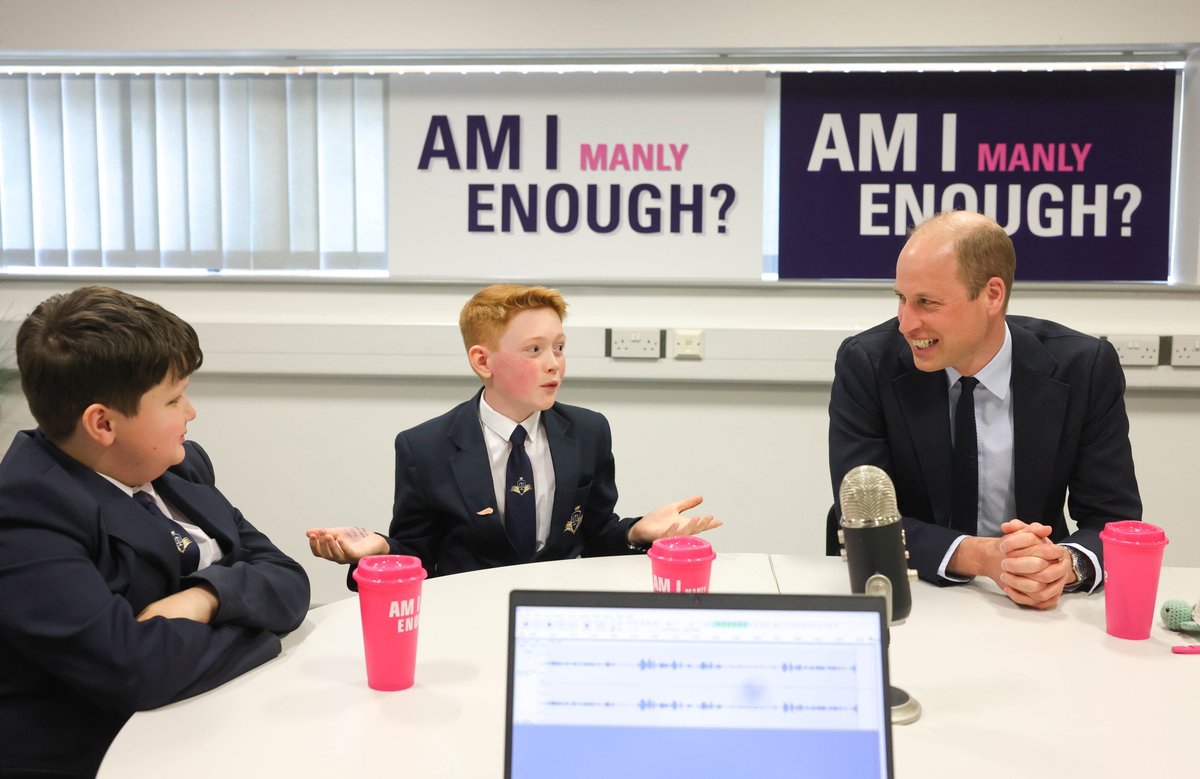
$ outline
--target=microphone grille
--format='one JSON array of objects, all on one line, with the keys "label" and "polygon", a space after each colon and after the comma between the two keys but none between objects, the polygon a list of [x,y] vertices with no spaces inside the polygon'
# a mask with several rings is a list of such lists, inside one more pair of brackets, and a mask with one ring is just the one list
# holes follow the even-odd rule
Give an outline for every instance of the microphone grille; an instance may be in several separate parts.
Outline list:
[{"label": "microphone grille", "polygon": [[873,465],[861,465],[849,471],[843,479],[840,489],[841,525],[853,528],[889,524],[900,521],[895,492],[893,484],[885,471]]}]

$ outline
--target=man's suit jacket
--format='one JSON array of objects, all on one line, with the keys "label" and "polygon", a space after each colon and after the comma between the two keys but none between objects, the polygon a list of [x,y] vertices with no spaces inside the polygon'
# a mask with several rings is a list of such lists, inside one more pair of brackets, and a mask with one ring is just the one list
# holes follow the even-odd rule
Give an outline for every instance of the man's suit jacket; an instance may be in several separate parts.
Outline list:
[{"label": "man's suit jacket", "polygon": [[[199,445],[186,443],[186,459],[152,483],[161,496],[221,544],[222,559],[205,569],[181,578],[175,543],[144,508],[111,483],[57,449],[38,432],[19,432],[0,465],[0,776],[93,776],[112,738],[133,712],[157,707],[209,690],[274,657],[281,650],[278,636],[300,625],[309,605],[309,582],[302,568],[253,527],[215,488],[212,465]],[[216,592],[221,605],[211,624],[162,617],[139,623],[135,617],[150,603],[204,581]],[[199,733],[178,733],[182,759],[191,754],[196,774],[210,748]]]},{"label": "man's suit jacket", "polygon": [[[1115,350],[1109,343],[1045,320],[1010,315],[1007,320],[1011,334],[1016,519],[1052,525],[1052,541],[1070,540],[1092,551],[1103,565],[1100,529],[1111,520],[1141,520],[1141,505],[1128,437],[1129,425],[1123,398],[1125,381]],[[854,467],[868,463],[887,471],[894,483],[912,563],[923,579],[945,584],[936,571],[958,532],[951,530],[952,451],[947,378],[944,371],[929,373],[915,368],[910,348],[893,319],[844,341],[838,352],[830,404],[829,453],[835,503],[827,518],[827,554],[837,554],[837,496],[843,476]],[[1063,512],[1065,499],[1078,530],[1070,534]]]},{"label": "man's suit jacket", "polygon": [[[396,458],[395,499],[388,537],[392,553],[419,556],[432,576],[514,564],[521,561],[505,530],[496,497],[478,411],[480,394],[471,399],[441,416],[399,434],[395,440]],[[556,403],[540,416],[550,449],[556,484],[549,534],[535,561],[630,553],[626,536],[635,519],[622,519],[613,513],[617,495],[609,424],[601,414],[586,409]]]}]

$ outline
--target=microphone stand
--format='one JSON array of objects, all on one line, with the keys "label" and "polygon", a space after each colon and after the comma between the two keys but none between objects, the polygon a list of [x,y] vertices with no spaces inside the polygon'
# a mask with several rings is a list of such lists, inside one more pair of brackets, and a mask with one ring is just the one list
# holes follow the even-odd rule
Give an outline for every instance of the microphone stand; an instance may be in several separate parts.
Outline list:
[{"label": "microphone stand", "polygon": [[[910,724],[920,718],[922,709],[918,701],[901,688],[891,685],[889,689],[889,699],[892,725],[901,725]],[[865,594],[883,597],[886,603],[886,615],[889,626],[903,624],[904,620],[892,621],[892,582],[886,575],[874,574],[868,578],[865,584]],[[886,638],[890,647],[890,627]]]}]

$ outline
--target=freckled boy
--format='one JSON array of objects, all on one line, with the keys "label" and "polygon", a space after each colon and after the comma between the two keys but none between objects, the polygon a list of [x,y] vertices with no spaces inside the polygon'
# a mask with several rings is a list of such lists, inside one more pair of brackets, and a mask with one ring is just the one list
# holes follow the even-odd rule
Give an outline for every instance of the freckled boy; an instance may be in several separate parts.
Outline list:
[{"label": "freckled boy", "polygon": [[470,366],[483,383],[481,391],[449,412],[397,435],[394,514],[387,536],[356,528],[313,529],[307,533],[314,556],[348,564],[370,554],[408,554],[420,557],[432,576],[528,562],[642,552],[659,537],[695,534],[722,524],[710,516],[688,519],[680,514],[700,504],[699,496],[664,505],[641,518],[621,518],[613,512],[617,497],[609,424],[600,413],[556,402],[566,372],[565,339],[562,326],[567,304],[556,290],[498,283],[477,293],[461,311],[460,324]]}]

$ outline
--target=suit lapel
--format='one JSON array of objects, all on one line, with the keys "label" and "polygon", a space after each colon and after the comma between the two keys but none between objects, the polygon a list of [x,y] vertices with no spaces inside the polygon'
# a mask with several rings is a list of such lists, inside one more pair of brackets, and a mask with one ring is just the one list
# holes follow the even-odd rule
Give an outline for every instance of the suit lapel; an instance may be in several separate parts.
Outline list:
[{"label": "suit lapel", "polygon": [[1015,491],[1017,517],[1040,518],[1048,495],[1068,398],[1068,386],[1051,377],[1057,362],[1033,334],[1014,324],[1010,324],[1013,342],[1012,390],[1013,394]]},{"label": "suit lapel", "polygon": [[[449,432],[449,438],[457,450],[450,460],[450,465],[463,502],[463,514],[476,528],[485,549],[503,546],[515,551],[501,521],[495,495],[488,455],[478,414],[479,393],[473,400],[460,407],[452,422]],[[479,512],[491,508],[491,515],[480,516]]]},{"label": "suit lapel", "polygon": [[237,529],[229,509],[219,497],[215,489],[190,482],[168,471],[153,483],[156,490],[173,506],[183,513],[183,517],[176,517],[198,526],[208,535],[217,540],[222,550],[235,550],[240,548]]},{"label": "suit lapel", "polygon": [[571,423],[552,407],[542,414],[543,429],[547,437],[555,475],[555,494],[550,519],[550,525],[546,543],[539,557],[553,559],[558,559],[564,555],[555,554],[554,549],[570,539],[566,532],[566,522],[572,516],[575,507],[571,504],[577,492],[576,487],[579,483],[580,463],[579,446]]},{"label": "suit lapel", "polygon": [[179,554],[169,533],[161,527],[158,521],[126,494],[97,476],[98,485],[89,482],[88,488],[98,499],[103,524],[109,535],[120,539],[136,552],[138,556],[148,561],[170,580],[172,587],[176,585],[180,577]]},{"label": "suit lapel", "polygon": [[[171,587],[177,587],[180,576],[179,555],[169,534],[162,530],[155,519],[151,516],[127,494],[95,472],[66,455],[46,439],[39,430],[34,434],[35,456],[45,456],[65,472],[72,489],[77,486],[95,503],[101,526],[108,535],[117,538],[169,580]],[[131,593],[127,593],[136,600],[138,584],[130,580]]]},{"label": "suit lapel", "polygon": [[913,443],[917,460],[937,524],[949,526],[952,495],[952,445],[950,433],[948,388],[945,371],[925,372],[916,369],[907,346],[897,355],[905,369],[892,380],[895,394]]}]

